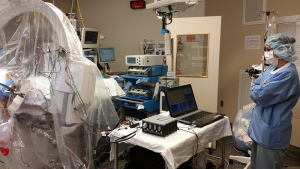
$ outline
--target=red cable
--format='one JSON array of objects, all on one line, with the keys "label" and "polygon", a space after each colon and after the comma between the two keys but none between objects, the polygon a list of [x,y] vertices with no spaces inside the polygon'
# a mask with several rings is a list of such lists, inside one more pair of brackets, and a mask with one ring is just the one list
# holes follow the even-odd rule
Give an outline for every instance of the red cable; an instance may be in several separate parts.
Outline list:
[{"label": "red cable", "polygon": [[29,164],[24,162],[22,156],[21,147],[20,145],[20,149],[21,159],[23,163],[24,164],[25,164],[30,168],[31,168]]}]

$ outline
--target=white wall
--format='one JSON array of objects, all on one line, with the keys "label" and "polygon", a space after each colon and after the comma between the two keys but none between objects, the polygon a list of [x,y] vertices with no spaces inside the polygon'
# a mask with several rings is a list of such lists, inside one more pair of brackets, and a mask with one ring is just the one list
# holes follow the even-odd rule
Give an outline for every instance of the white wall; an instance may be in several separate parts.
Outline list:
[{"label": "white wall", "polygon": [[[84,21],[85,27],[96,28],[101,29],[101,34],[105,36],[105,40],[100,41],[100,46],[114,46],[116,55],[116,62],[110,64],[112,71],[126,71],[125,58],[126,55],[135,54],[140,54],[140,44],[145,38],[147,41],[152,40],[163,40],[164,38],[160,33],[162,26],[161,20],[158,19],[155,14],[154,11],[145,9],[136,10],[130,9],[130,0],[80,0],[80,6]],[[205,0],[202,0],[194,9],[181,13],[181,17],[185,17],[204,16]],[[152,3],[154,0],[144,0],[148,3]],[[79,20],[79,21],[81,25],[81,21]]]},{"label": "white wall", "polygon": [[[205,16],[222,16],[222,28],[221,43],[220,60],[219,83],[219,101],[218,112],[229,116],[231,123],[237,114],[239,78],[239,71],[251,68],[252,64],[261,64],[261,57],[264,43],[263,41],[263,37],[265,29],[265,24],[246,26],[242,26],[243,6],[243,0],[231,0],[229,4],[228,1],[216,0],[208,0],[205,4]],[[281,0],[267,0],[267,11],[278,11],[278,17],[294,15],[299,15],[300,1],[298,0],[292,0],[284,1],[285,3]],[[261,35],[261,50],[245,50],[245,36],[249,36],[252,35]],[[291,144],[300,148],[300,119],[294,117],[292,121],[293,126]],[[300,102],[299,100],[293,111],[294,112],[300,111]],[[220,107],[220,101],[224,101],[224,106]]]},{"label": "white wall", "polygon": [[[192,86],[198,107],[199,109],[208,111],[213,112],[217,112],[218,102],[218,89],[219,63],[219,59],[221,28],[221,16],[216,16],[214,17],[202,17],[180,18],[176,18],[171,25],[168,26],[168,28],[171,32],[171,37],[174,38],[174,61],[176,61],[176,57],[177,45],[177,34],[192,34],[209,33],[209,45],[208,68],[208,78],[188,77],[179,77],[179,85],[192,84]],[[176,71],[175,67],[173,71]]]}]

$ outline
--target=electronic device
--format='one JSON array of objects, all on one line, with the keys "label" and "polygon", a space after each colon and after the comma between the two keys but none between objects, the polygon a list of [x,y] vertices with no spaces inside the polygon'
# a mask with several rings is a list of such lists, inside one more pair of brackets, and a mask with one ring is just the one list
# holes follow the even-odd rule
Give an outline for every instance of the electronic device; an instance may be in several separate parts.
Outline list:
[{"label": "electronic device", "polygon": [[143,67],[148,66],[163,65],[163,55],[127,55],[125,61],[127,66],[139,66]]},{"label": "electronic device", "polygon": [[143,0],[138,0],[134,1],[130,1],[130,5],[131,9],[145,9],[146,5],[146,2]]},{"label": "electronic device", "polygon": [[141,114],[143,115],[129,115],[125,116],[125,120],[135,121],[139,121],[146,118],[148,116],[145,114]]},{"label": "electronic device", "polygon": [[115,54],[114,47],[99,47],[98,52],[99,59],[99,63],[106,63],[115,62]]},{"label": "electronic device", "polygon": [[126,95],[129,97],[143,99],[148,100],[153,98],[153,90],[155,89],[151,88],[146,88],[148,89],[144,88],[135,86],[130,86],[128,90]]},{"label": "electronic device", "polygon": [[140,66],[129,66],[128,70],[126,71],[126,75],[131,76],[149,77],[154,76],[161,76],[166,74],[168,69],[168,66],[166,65],[159,65],[157,66],[142,67]]},{"label": "electronic device", "polygon": [[178,87],[179,85],[179,78],[177,77],[170,77],[162,76],[160,77],[159,78],[159,85],[163,87],[171,88],[174,87]]},{"label": "electronic device", "polygon": [[159,0],[161,1],[154,0],[154,2],[146,5],[146,9],[149,9],[161,12],[169,12],[171,9],[171,12],[179,12],[184,11],[189,8],[197,4],[202,0]]},{"label": "electronic device", "polygon": [[81,43],[83,48],[98,48],[99,44],[99,40],[100,34],[98,29],[92,28],[82,28],[81,35]]},{"label": "electronic device", "polygon": [[[146,9],[150,9],[154,11],[157,17],[162,20],[162,30],[166,29],[166,25],[168,25],[172,23],[172,19],[173,17],[177,17],[179,16],[179,12],[182,12],[189,8],[190,8],[197,4],[200,0],[163,0],[157,1],[159,0],[154,0],[154,2],[146,5]],[[169,55],[170,55],[170,49],[168,44],[166,44],[166,54]],[[169,23],[165,22],[167,17],[170,22]]]},{"label": "electronic device", "polygon": [[144,111],[148,113],[150,113],[159,110],[159,103],[153,99],[150,100],[146,100],[137,98],[132,98],[127,96],[123,96],[121,97],[115,98],[119,105],[123,107],[130,108],[137,110]]},{"label": "electronic device", "polygon": [[169,117],[167,116],[155,115],[142,120],[142,127],[143,127],[142,131],[147,133],[156,135],[164,137],[177,131],[177,119],[175,118]]},{"label": "electronic device", "polygon": [[189,124],[193,124],[200,127],[204,126],[222,118],[223,118],[224,115],[202,111],[198,109],[192,88],[193,87],[190,84],[182,86],[166,89],[164,91],[167,103],[169,108],[170,116],[176,118],[180,121]]},{"label": "electronic device", "polygon": [[86,58],[90,60],[94,63],[97,64],[97,57],[98,51],[96,50],[84,50],[84,54]]}]

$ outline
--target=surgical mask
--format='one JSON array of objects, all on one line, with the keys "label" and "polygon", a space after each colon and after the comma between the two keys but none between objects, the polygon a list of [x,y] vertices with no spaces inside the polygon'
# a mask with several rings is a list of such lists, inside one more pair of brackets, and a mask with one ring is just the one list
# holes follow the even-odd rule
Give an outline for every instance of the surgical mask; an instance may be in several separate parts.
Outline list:
[{"label": "surgical mask", "polygon": [[266,64],[271,64],[274,58],[273,53],[273,51],[266,51],[265,50],[264,55],[266,62]]},{"label": "surgical mask", "polygon": [[271,61],[270,64],[273,65],[277,66],[278,64],[278,58],[273,58],[269,60]]}]

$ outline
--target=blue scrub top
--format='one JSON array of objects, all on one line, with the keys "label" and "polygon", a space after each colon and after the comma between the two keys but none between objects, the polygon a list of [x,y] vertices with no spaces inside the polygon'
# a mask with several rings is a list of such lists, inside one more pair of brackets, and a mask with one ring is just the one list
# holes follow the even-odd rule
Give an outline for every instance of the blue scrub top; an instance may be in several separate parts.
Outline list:
[{"label": "blue scrub top", "polygon": [[248,134],[250,138],[262,146],[269,149],[286,149],[290,143],[292,128],[292,111],[291,111],[296,104],[299,98],[300,94],[300,87],[299,82],[298,73],[294,64],[289,62],[279,69],[275,70],[276,66],[272,65],[267,68],[253,83],[251,87],[251,99],[258,105],[253,109],[251,121],[248,130]]}]

